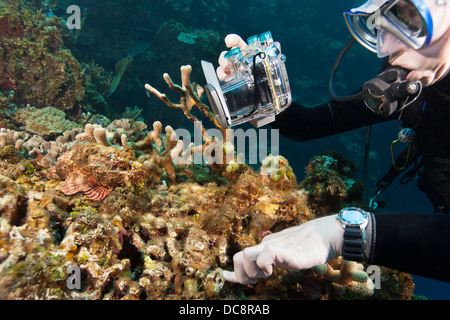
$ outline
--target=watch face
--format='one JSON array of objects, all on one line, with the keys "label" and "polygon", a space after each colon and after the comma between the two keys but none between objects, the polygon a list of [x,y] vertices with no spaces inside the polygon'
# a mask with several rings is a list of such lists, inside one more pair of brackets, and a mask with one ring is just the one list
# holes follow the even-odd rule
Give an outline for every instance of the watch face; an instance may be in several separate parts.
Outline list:
[{"label": "watch face", "polygon": [[344,208],[339,214],[341,221],[348,225],[353,226],[358,226],[362,225],[366,223],[368,219],[367,213],[361,209],[357,208]]}]

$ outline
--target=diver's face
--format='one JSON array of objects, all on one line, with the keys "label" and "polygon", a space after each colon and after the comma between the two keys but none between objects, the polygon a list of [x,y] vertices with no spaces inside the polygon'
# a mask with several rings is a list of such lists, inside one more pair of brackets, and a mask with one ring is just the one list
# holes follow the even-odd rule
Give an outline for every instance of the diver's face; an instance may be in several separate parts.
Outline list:
[{"label": "diver's face", "polygon": [[[431,41],[429,45],[421,49],[415,50],[405,45],[399,46],[399,50],[390,55],[390,64],[401,66],[412,71],[407,76],[407,80],[421,80],[424,85],[430,85],[441,79],[449,73],[450,67],[450,0],[425,0],[424,2],[428,7],[433,23],[433,33]],[[399,8],[405,9],[402,13],[405,21],[412,12],[408,9],[404,5],[407,0],[402,0],[398,2]],[[412,24],[417,22],[411,15],[408,20]]]},{"label": "diver's face", "polygon": [[389,61],[392,65],[400,66],[412,71],[407,75],[406,79],[415,81],[420,80],[426,86],[433,84],[449,74],[450,68],[450,26],[444,32],[439,39],[435,40],[428,46],[422,49],[416,50],[410,48],[404,49],[390,56]]}]

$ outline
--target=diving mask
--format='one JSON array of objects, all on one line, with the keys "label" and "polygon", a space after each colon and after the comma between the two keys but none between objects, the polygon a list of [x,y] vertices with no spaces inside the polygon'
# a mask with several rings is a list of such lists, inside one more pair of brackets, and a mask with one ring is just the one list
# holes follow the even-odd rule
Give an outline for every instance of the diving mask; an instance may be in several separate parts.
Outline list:
[{"label": "diving mask", "polygon": [[[351,33],[358,42],[366,48],[373,52],[377,53],[379,57],[384,57],[407,48],[420,49],[429,45],[433,36],[434,20],[426,0],[370,0],[360,7],[348,10],[344,14],[345,20]],[[431,0],[439,2],[443,0]]]}]

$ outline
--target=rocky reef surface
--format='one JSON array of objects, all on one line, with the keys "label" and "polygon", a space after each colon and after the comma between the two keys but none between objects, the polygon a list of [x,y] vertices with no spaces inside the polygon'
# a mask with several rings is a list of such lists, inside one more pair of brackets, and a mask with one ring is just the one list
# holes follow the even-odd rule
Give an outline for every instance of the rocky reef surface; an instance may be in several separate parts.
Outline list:
[{"label": "rocky reef surface", "polygon": [[[249,246],[259,243],[265,235],[315,218],[309,193],[297,185],[294,175],[285,175],[278,179],[256,172],[247,165],[238,165],[231,170],[224,166],[192,165],[176,166],[165,161],[166,150],[147,138],[152,135],[153,129],[144,140],[137,141],[135,146],[106,145],[102,139],[92,142],[80,139],[86,132],[79,133],[73,142],[60,143],[68,150],[62,152],[47,169],[35,159],[29,159],[29,155],[9,144],[2,147],[0,158],[0,294],[3,299],[177,299],[269,298],[296,299],[355,297],[411,298],[414,286],[409,275],[382,268],[381,283],[382,290],[376,290],[363,265],[338,260],[328,266],[300,272],[275,271],[274,276],[253,287],[227,284],[222,277],[222,270],[230,268],[233,254]],[[80,267],[80,290],[72,290],[68,287],[69,267]],[[136,145],[148,145],[148,151],[138,151]],[[350,192],[343,191],[339,195],[344,202]],[[167,135],[161,134],[162,144],[168,146]],[[287,159],[277,158],[287,168]],[[311,180],[309,188],[318,189]],[[325,189],[339,187],[329,184]]]},{"label": "rocky reef surface", "polygon": [[[194,112],[199,112],[208,119],[214,120],[190,79],[192,67],[182,66],[182,85],[176,86],[167,74],[165,81],[180,94],[180,103],[173,103],[151,86],[145,87],[173,108],[180,109],[202,134],[202,145],[185,145],[169,122],[153,121],[151,127],[139,117],[143,110],[127,108],[123,114],[108,113],[107,96],[117,81],[94,63],[79,62],[66,47],[76,41],[79,35],[65,32],[60,17],[47,17],[39,7],[41,1],[5,1],[0,2],[0,33],[2,37],[0,69],[0,299],[408,299],[413,297],[414,286],[411,275],[380,267],[379,277],[372,277],[367,266],[338,259],[326,265],[298,272],[276,269],[272,277],[247,286],[226,283],[221,271],[232,269],[232,255],[245,248],[259,243],[264,236],[336,211],[339,207],[349,204],[362,205],[362,187],[354,178],[356,169],[352,163],[336,153],[328,152],[311,159],[304,180],[298,181],[286,158],[269,154],[258,169],[241,162],[233,146],[232,133],[219,127],[223,140],[209,136],[207,129],[198,122]],[[216,34],[184,29],[170,21],[160,29],[161,33],[175,29],[180,42],[189,45],[200,37],[219,38]],[[196,153],[204,157],[200,164],[192,160]],[[219,153],[226,161],[216,161]],[[155,109],[166,109],[155,103]]]}]

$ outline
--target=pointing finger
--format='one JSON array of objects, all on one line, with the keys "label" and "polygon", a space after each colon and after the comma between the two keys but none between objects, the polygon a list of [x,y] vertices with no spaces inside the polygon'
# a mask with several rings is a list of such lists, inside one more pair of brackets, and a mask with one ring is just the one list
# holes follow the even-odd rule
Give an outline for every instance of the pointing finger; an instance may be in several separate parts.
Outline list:
[{"label": "pointing finger", "polygon": [[254,285],[257,281],[255,279],[251,279],[246,272],[244,266],[244,256],[242,251],[234,255],[233,259],[234,265],[234,270],[235,278],[239,283],[244,284],[250,283]]}]

